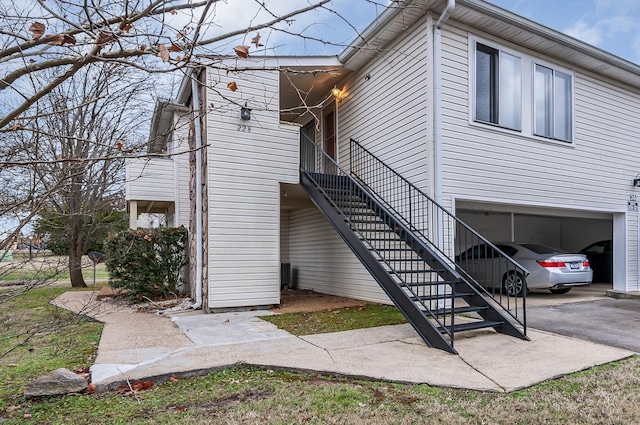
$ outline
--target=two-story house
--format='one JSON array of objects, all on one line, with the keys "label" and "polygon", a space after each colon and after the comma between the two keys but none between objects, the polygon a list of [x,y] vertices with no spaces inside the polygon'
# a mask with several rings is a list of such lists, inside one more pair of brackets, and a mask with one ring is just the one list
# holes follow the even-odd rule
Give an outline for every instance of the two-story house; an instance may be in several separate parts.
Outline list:
[{"label": "two-story house", "polygon": [[[201,66],[185,78],[176,99],[158,103],[152,124],[150,152],[173,154],[167,158],[139,159],[128,164],[127,198],[134,228],[139,212],[164,213],[169,224],[187,226],[191,235],[191,289],[198,305],[209,311],[279,304],[282,280],[297,286],[325,293],[399,305],[420,333],[422,315],[442,329],[450,325],[446,311],[458,306],[455,297],[463,298],[486,322],[502,321],[477,297],[492,298],[476,285],[456,286],[474,277],[456,265],[455,257],[463,248],[487,242],[465,226],[471,227],[488,240],[537,242],[574,252],[594,241],[613,240],[613,288],[622,291],[639,290],[637,202],[640,168],[633,152],[640,129],[640,66],[481,0],[407,0],[393,3],[339,56],[201,58]],[[512,278],[527,277],[519,265],[503,259],[505,291]],[[502,313],[521,330],[517,307],[506,306]]]}]

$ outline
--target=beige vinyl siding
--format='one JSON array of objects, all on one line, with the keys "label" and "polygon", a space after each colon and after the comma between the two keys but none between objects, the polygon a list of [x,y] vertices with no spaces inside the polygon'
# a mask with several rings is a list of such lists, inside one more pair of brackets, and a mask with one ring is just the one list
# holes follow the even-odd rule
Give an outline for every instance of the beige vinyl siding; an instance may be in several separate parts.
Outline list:
[{"label": "beige vinyl siding", "polygon": [[424,190],[428,189],[428,159],[432,148],[428,122],[432,114],[430,98],[431,63],[428,45],[431,35],[431,31],[425,20],[423,18],[387,49],[368,64],[344,85],[345,97],[338,102],[338,141],[341,162],[344,167],[348,167],[349,149],[349,138],[355,139],[383,161]]},{"label": "beige vinyl siding", "polygon": [[291,211],[289,223],[290,227],[290,258],[293,274],[297,278],[294,282],[298,288],[311,290],[328,294],[389,304],[390,300],[379,286],[318,209],[313,208]]},{"label": "beige vinyl siding", "polygon": [[[207,92],[207,104],[222,105],[207,115],[208,136],[209,206],[209,309],[277,304],[280,300],[279,274],[280,252],[280,227],[279,182],[298,183],[299,127],[279,124],[277,98],[278,72],[252,71],[226,74],[224,70],[208,69],[209,84],[216,88]],[[240,106],[245,104],[252,109],[251,120],[244,121],[239,118]],[[232,92],[226,88],[229,81],[237,82],[238,91]],[[238,104],[231,104],[217,95],[217,90]]]},{"label": "beige vinyl siding", "polygon": [[[640,91],[574,68],[574,143],[559,142],[470,122],[469,105],[470,83],[464,83],[460,77],[461,70],[468,75],[469,51],[468,33],[460,28],[448,25],[443,37],[443,198],[445,207],[450,207],[453,199],[485,199],[512,203],[595,211],[624,212],[630,194],[637,194],[630,182],[640,170],[633,158],[640,129]],[[627,219],[627,282],[638,282],[638,239],[636,213],[630,213]],[[525,50],[524,54],[565,69],[570,67],[556,59]],[[531,102],[531,93],[524,84],[523,102]],[[533,119],[523,113],[523,120]]]}]

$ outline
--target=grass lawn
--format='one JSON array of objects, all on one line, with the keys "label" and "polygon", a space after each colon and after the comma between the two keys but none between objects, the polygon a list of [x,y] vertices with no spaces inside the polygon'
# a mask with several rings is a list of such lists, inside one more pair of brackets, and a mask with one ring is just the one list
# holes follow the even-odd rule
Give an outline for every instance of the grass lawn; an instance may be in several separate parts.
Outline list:
[{"label": "grass lawn", "polygon": [[[14,255],[14,262],[0,262],[0,281],[8,282],[20,280],[34,281],[59,280],[68,280],[70,277],[68,270],[68,257],[62,256],[56,256],[46,252],[42,252],[30,259],[27,254],[22,253]],[[85,256],[83,259],[83,275],[87,284],[90,285],[93,280],[93,264],[89,258]],[[108,280],[109,276],[104,263],[101,263],[96,266],[96,280]]]},{"label": "grass lawn", "polygon": [[374,304],[368,304],[363,306],[339,308],[334,310],[304,313],[288,313],[269,316],[261,316],[261,319],[272,323],[294,335],[306,335],[340,331],[406,323],[405,317],[393,306]]},{"label": "grass lawn", "polygon": [[[174,380],[131,395],[116,393],[60,396],[33,400],[25,400],[21,394],[25,383],[44,372],[59,367],[74,369],[90,364],[102,325],[94,322],[80,321],[66,328],[43,327],[29,342],[0,360],[0,423],[5,424],[281,424],[305,423],[314,424],[538,424],[640,424],[640,357],[601,366],[509,394],[491,393],[335,377],[238,365],[230,369],[211,372],[206,376]],[[48,300],[66,289],[55,287],[34,290],[2,306],[0,317],[3,323],[1,348],[7,349],[19,329],[29,330],[41,323],[54,323],[66,314],[47,305]],[[297,319],[314,324],[318,331],[329,331],[317,323],[324,323],[348,310],[341,328],[357,326],[363,316],[365,322],[375,312],[391,320],[393,315],[384,309],[352,307],[337,313],[329,311],[310,315],[299,315]],[[293,314],[284,321],[296,322]],[[423,367],[438,367],[427,363]],[[517,368],[517,358],[512,363]]]}]

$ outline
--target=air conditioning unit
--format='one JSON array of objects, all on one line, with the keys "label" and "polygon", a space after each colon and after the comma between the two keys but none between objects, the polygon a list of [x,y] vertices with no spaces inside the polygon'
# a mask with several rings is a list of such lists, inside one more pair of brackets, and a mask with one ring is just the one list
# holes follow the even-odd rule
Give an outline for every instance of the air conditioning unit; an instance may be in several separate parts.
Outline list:
[{"label": "air conditioning unit", "polygon": [[281,289],[284,290],[288,289],[292,287],[292,280],[291,263],[281,263],[280,278],[281,276]]}]

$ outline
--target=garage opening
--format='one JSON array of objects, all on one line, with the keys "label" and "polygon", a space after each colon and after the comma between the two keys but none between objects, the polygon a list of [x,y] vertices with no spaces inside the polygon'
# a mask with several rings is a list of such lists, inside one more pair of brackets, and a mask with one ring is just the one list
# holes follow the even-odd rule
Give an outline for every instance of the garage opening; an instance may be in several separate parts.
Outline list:
[{"label": "garage opening", "polygon": [[514,242],[546,245],[571,253],[585,253],[590,259],[594,273],[593,285],[595,289],[605,291],[612,288],[613,276],[613,263],[614,213],[560,209],[463,201],[457,200],[456,205],[456,215],[478,232],[493,242]]}]

